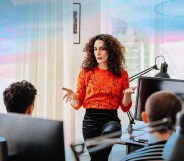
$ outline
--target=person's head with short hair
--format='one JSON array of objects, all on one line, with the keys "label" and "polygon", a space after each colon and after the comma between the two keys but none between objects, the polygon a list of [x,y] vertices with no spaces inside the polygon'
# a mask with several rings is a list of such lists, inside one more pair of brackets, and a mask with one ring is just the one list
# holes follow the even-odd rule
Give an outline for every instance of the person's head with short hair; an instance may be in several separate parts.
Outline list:
[{"label": "person's head with short hair", "polygon": [[22,80],[24,81],[13,83],[10,86],[4,90],[3,95],[4,103],[6,107],[7,111],[7,112],[11,112],[23,114],[27,114],[31,115],[33,110],[34,106],[35,97],[37,93],[37,91],[33,85],[29,82],[25,80]]},{"label": "person's head with short hair", "polygon": [[[148,97],[148,98],[145,105],[145,110],[142,114],[142,118],[144,122],[152,122],[161,120],[164,118],[169,118],[171,122],[172,127],[174,127],[176,123],[176,115],[182,108],[182,103],[180,99],[176,95],[166,91],[161,91],[153,93],[151,96]],[[161,130],[158,132],[166,132],[166,130]]]}]

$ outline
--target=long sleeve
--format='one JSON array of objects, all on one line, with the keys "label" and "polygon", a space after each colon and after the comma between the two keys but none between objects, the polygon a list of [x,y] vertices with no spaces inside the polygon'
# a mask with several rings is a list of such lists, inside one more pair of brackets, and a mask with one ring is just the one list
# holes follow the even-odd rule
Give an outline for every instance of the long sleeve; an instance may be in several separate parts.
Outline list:
[{"label": "long sleeve", "polygon": [[78,106],[74,106],[72,105],[77,111],[83,104],[83,103],[85,96],[86,91],[85,76],[85,69],[81,69],[81,70],[79,74],[77,84],[76,95],[79,102]]},{"label": "long sleeve", "polygon": [[[128,74],[126,70],[124,70],[123,73],[123,78],[122,83],[123,87],[122,96],[122,101],[124,97],[123,91],[128,88],[129,88],[129,79]],[[120,105],[122,110],[124,111],[122,112],[126,112],[130,110],[128,109],[130,109],[132,105],[132,101],[126,106],[123,104]]]}]

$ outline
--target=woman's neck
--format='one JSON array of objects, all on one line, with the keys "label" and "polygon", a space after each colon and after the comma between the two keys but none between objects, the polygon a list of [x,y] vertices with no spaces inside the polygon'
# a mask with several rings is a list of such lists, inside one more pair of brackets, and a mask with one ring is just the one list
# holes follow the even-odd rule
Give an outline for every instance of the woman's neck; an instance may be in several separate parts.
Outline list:
[{"label": "woman's neck", "polygon": [[100,63],[102,64],[98,64],[98,66],[100,69],[107,70],[108,68],[106,63]]}]

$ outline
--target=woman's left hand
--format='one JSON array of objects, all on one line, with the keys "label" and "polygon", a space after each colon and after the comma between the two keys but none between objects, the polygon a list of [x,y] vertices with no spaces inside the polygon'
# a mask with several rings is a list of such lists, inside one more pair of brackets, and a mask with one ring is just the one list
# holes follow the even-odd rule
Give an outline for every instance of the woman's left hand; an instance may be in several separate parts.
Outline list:
[{"label": "woman's left hand", "polygon": [[124,92],[125,95],[132,94],[134,94],[135,90],[137,87],[138,86],[135,86],[127,88]]}]

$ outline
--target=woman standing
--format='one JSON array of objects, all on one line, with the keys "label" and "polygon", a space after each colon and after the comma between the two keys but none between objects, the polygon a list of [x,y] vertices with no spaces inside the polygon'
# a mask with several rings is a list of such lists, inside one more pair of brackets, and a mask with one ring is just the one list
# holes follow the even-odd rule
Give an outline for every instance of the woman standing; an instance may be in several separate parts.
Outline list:
[{"label": "woman standing", "polygon": [[[63,87],[62,89],[66,91],[66,92],[63,98],[66,102],[70,101],[71,105],[77,110],[82,106],[86,109],[86,111],[83,122],[83,134],[84,140],[107,134],[117,131],[121,130],[120,120],[118,117],[117,110],[120,106],[125,113],[129,110],[132,104],[131,98],[131,94],[134,93],[135,87],[129,88],[129,84],[128,73],[123,67],[125,64],[125,49],[117,39],[110,35],[106,34],[103,34],[92,37],[86,45],[84,49],[87,54],[82,64],[82,68],[79,74],[77,86],[77,89],[75,93],[70,89]],[[108,157],[111,151],[112,147],[93,153],[89,153],[92,161],[108,161]]]}]

